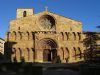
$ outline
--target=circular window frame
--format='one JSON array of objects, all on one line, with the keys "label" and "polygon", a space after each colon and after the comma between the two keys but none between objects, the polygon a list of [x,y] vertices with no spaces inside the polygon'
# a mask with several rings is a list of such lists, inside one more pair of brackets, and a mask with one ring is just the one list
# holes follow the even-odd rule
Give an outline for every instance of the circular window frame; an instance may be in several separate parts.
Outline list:
[{"label": "circular window frame", "polygon": [[[44,14],[40,16],[38,20],[38,22],[40,29],[45,30],[52,30],[54,28],[55,30],[56,26],[56,21],[55,17],[49,14]],[[46,18],[44,17],[49,17],[49,19],[53,19],[49,21],[53,22],[54,20],[54,22],[51,28],[50,29],[46,28],[46,29],[42,26],[40,21],[42,18]]]}]

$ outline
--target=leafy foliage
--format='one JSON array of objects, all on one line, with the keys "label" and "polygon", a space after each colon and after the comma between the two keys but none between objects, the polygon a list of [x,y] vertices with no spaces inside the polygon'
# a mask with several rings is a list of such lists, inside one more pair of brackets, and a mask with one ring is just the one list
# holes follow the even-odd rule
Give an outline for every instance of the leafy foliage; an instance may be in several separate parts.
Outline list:
[{"label": "leafy foliage", "polygon": [[[99,50],[97,42],[100,38],[97,34],[96,32],[87,32],[86,35],[86,37],[83,41],[84,45],[86,48],[85,52],[84,53],[84,57],[86,61],[96,61],[100,60],[100,58],[99,60],[97,55],[99,55],[97,53],[100,53],[100,48]],[[98,51],[99,52],[97,52],[97,51]],[[99,56],[99,57],[100,57],[100,56]]]}]

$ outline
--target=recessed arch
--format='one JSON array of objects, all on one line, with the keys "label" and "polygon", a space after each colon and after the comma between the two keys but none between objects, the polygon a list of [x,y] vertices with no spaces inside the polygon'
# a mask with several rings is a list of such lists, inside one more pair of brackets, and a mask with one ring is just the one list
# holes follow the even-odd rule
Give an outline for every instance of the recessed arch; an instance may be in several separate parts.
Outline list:
[{"label": "recessed arch", "polygon": [[74,38],[75,41],[76,39],[76,34],[77,33],[73,32]]},{"label": "recessed arch", "polygon": [[68,47],[65,47],[65,59],[67,63],[69,60],[69,51]]},{"label": "recessed arch", "polygon": [[69,39],[69,32],[65,32],[65,34],[68,41]]},{"label": "recessed arch", "polygon": [[76,60],[77,59],[76,54],[76,49],[77,48],[73,47],[73,56],[75,59]]},{"label": "recessed arch", "polygon": [[17,35],[15,31],[14,32],[13,30],[14,40],[16,40]]},{"label": "recessed arch", "polygon": [[48,38],[43,38],[45,39],[41,39],[38,44],[38,48],[41,48],[37,50],[41,50],[43,53],[43,61],[46,62],[44,61],[48,62],[46,61],[52,61],[56,58],[57,54],[57,48],[58,46],[55,40]]},{"label": "recessed arch", "polygon": [[[55,40],[50,38],[43,38],[45,39],[41,39],[38,43],[38,46],[40,49],[43,48],[41,49],[45,48],[50,48],[54,49],[58,47],[58,46]],[[47,47],[47,46],[48,46],[49,47]]]},{"label": "recessed arch", "polygon": [[79,39],[80,41],[81,39],[81,33],[79,32],[77,32]]}]

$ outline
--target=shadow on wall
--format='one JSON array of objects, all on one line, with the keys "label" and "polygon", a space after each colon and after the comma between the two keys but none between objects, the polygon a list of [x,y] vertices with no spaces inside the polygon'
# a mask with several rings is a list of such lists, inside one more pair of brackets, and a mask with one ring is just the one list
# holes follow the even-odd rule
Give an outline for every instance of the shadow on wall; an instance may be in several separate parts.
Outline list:
[{"label": "shadow on wall", "polygon": [[11,54],[13,53],[12,50],[13,45],[17,43],[15,42],[8,42],[10,41],[6,42],[5,43],[4,47],[5,45],[4,49],[5,47],[4,52],[4,61],[7,62],[11,62]]},{"label": "shadow on wall", "polygon": [[0,63],[4,62],[4,56],[1,52],[0,55]]}]

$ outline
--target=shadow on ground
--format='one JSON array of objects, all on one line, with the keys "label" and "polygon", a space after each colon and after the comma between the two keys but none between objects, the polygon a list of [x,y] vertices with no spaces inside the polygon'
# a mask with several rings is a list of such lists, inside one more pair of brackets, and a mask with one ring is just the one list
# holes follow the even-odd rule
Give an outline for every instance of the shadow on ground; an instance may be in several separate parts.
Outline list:
[{"label": "shadow on ground", "polygon": [[35,63],[1,63],[0,66],[0,75],[100,75],[100,71],[99,73],[100,69],[100,64],[88,64],[84,63],[80,64],[81,63],[75,64],[55,64],[47,63],[43,64]]}]

